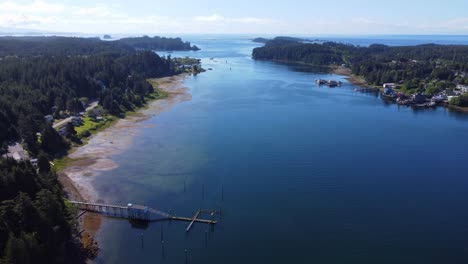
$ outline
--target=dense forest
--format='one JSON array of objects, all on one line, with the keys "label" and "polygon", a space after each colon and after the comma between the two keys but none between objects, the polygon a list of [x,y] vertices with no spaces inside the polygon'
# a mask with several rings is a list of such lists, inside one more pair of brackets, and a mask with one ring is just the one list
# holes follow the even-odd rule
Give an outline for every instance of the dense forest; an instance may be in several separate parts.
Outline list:
[{"label": "dense forest", "polygon": [[169,38],[156,36],[152,38],[147,36],[142,37],[130,38],[124,38],[117,41],[119,43],[126,44],[138,49],[145,49],[162,51],[185,50],[192,50],[196,51],[200,49],[195,45],[192,46],[190,42],[184,42],[179,38]]},{"label": "dense forest", "polygon": [[12,57],[3,59],[0,64],[0,129],[0,141],[4,146],[6,141],[23,139],[26,147],[32,154],[37,154],[40,147],[36,135],[43,132],[50,126],[44,121],[44,116],[50,114],[57,118],[62,117],[62,113],[66,112],[77,113],[85,110],[79,98],[98,99],[101,106],[111,114],[115,115],[143,105],[146,95],[154,92],[153,88],[145,79],[176,74],[175,69],[170,59],[162,58],[150,51],[139,51],[131,53],[125,53],[118,55],[111,55],[105,54],[82,56],[48,56],[17,58]]},{"label": "dense forest", "polygon": [[75,238],[77,233],[72,209],[64,204],[63,195],[55,174],[51,172],[47,161],[41,165],[38,171],[28,162],[17,162],[12,159],[0,159],[0,264],[15,263],[84,263],[87,253],[81,249],[80,241]]},{"label": "dense forest", "polygon": [[[54,173],[50,171],[49,159],[65,154],[71,141],[61,136],[44,117],[49,114],[56,118],[63,118],[69,115],[84,111],[87,102],[96,100],[106,114],[120,116],[125,112],[144,105],[148,95],[158,95],[147,79],[174,75],[180,72],[176,60],[159,56],[154,52],[137,49],[130,45],[117,42],[109,42],[93,39],[55,37],[21,38],[0,38],[0,245],[0,263],[67,263],[82,262],[80,248],[73,238],[76,233],[70,213],[63,201],[63,196]],[[33,166],[28,162],[19,162],[1,157],[7,150],[7,145],[12,142],[21,142],[31,157],[37,158],[37,165]],[[73,130],[73,126],[69,122],[66,127]]]},{"label": "dense forest", "polygon": [[468,84],[468,46],[426,44],[417,46],[390,46],[375,44],[368,47],[362,47],[346,44],[330,42],[318,43],[306,43],[281,38],[268,41],[265,46],[253,49],[253,58],[260,60],[271,60],[297,62],[327,66],[338,66],[344,64],[351,68],[353,74],[364,77],[369,84],[380,86],[384,83],[398,83],[406,91],[418,91],[430,94],[435,94],[458,84]]},{"label": "dense forest", "polygon": [[26,56],[66,56],[106,54],[113,54],[132,53],[137,49],[169,51],[200,50],[197,46],[193,45],[189,42],[184,42],[181,38],[150,37],[146,36],[142,37],[126,38],[110,41],[103,41],[98,38],[88,38],[66,37],[52,36],[54,37],[0,37],[0,57],[13,56],[19,57]]},{"label": "dense forest", "polygon": [[126,52],[133,52],[134,48],[128,45],[113,41],[102,41],[98,38],[85,38],[63,37],[0,37],[0,58],[8,56],[20,57],[29,56],[71,56],[97,54],[101,53],[106,54],[116,53],[119,54]]}]

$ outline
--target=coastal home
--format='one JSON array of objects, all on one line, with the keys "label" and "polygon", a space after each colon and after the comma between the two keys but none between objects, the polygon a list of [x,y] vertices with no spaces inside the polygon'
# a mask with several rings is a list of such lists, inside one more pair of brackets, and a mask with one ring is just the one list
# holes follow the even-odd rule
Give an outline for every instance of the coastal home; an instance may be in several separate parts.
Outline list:
[{"label": "coastal home", "polygon": [[46,122],[50,124],[51,123],[53,123],[54,119],[52,115],[46,115],[45,117],[44,115],[44,120],[45,118]]},{"label": "coastal home", "polygon": [[389,87],[385,87],[384,90],[384,94],[387,95],[393,95],[395,93],[393,89],[394,88]]},{"label": "coastal home", "polygon": [[62,128],[58,131],[61,136],[68,137],[69,134],[66,128],[64,127]]},{"label": "coastal home", "polygon": [[75,117],[77,116],[73,117],[72,117],[71,121],[74,126],[81,126],[83,123],[83,121],[81,117]]},{"label": "coastal home", "polygon": [[33,166],[36,167],[38,166],[38,160],[36,157],[35,159],[31,159],[30,161]]},{"label": "coastal home", "polygon": [[15,143],[13,144],[8,146],[8,152],[1,157],[8,158],[12,158],[16,160],[16,161],[27,160],[29,159],[29,157],[28,153],[24,150],[23,146],[19,143]]},{"label": "coastal home", "polygon": [[384,83],[383,86],[383,88],[387,88],[394,89],[396,88],[396,84],[394,83]]},{"label": "coastal home", "polygon": [[457,89],[459,90],[463,93],[468,93],[468,86],[464,85],[457,85]]},{"label": "coastal home", "polygon": [[19,151],[13,153],[12,152],[11,157],[17,161],[26,160],[27,158],[25,154],[23,153],[25,152]]}]

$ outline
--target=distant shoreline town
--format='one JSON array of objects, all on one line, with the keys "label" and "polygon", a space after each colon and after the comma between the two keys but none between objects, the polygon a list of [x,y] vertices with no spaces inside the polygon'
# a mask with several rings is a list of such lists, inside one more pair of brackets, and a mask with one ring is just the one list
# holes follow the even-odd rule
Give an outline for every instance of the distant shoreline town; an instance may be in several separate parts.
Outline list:
[{"label": "distant shoreline town", "polygon": [[403,105],[411,106],[415,108],[428,108],[440,105],[447,106],[460,111],[468,112],[468,45],[441,45],[429,44],[413,46],[400,46],[394,47],[378,44],[362,47],[346,44],[286,37],[277,37],[273,39],[256,38],[252,41],[266,44],[253,50],[252,57],[257,60],[267,60],[300,63],[317,66],[323,66],[331,68],[334,73],[348,76],[350,82],[365,87],[355,91],[368,92],[381,92],[382,98]]}]

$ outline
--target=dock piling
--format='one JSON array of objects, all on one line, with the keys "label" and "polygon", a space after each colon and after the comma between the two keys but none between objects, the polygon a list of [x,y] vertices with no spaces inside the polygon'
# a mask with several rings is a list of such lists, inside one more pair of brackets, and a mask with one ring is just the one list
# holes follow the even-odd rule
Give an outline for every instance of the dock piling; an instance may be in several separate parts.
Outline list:
[{"label": "dock piling", "polygon": [[141,247],[143,250],[144,246],[144,242],[143,233],[141,233]]},{"label": "dock piling", "polygon": [[160,233],[161,237],[161,241],[164,241],[163,227],[162,223],[161,225],[161,229]]}]

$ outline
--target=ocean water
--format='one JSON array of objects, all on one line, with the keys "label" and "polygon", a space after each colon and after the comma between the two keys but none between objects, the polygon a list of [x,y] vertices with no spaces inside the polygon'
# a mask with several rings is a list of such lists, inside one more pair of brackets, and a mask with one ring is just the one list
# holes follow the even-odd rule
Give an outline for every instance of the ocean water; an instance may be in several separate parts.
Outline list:
[{"label": "ocean water", "polygon": [[[313,68],[251,60],[251,50],[258,45],[249,41],[247,36],[190,36],[184,38],[201,47],[200,52],[174,52],[170,56],[194,56],[202,59],[204,67],[214,69],[185,81],[193,96],[193,100],[179,104],[170,110],[147,120],[129,150],[113,158],[120,166],[95,178],[94,183],[103,200],[110,203],[123,204],[129,203],[142,204],[189,217],[200,208],[222,210],[219,222],[214,228],[197,222],[189,233],[184,232],[188,223],[174,222],[154,222],[145,229],[134,228],[125,220],[105,219],[97,239],[102,249],[96,263],[367,263],[468,263],[468,129],[468,116],[443,109],[420,111],[385,103],[376,95],[355,93],[354,87],[341,76],[335,76]],[[316,78],[339,79],[345,83],[342,87],[333,89],[315,86]],[[408,44],[419,44],[418,40]]]}]

